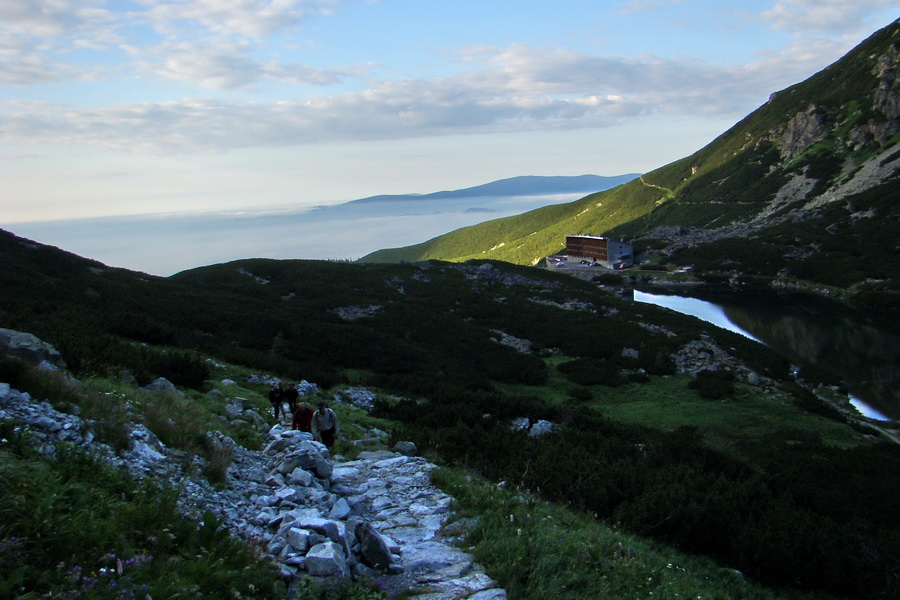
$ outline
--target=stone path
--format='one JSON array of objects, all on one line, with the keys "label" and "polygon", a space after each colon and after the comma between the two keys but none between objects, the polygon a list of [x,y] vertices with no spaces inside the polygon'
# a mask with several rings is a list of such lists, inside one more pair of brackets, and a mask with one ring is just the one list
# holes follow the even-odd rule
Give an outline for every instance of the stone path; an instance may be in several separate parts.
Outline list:
[{"label": "stone path", "polygon": [[134,424],[131,429],[130,450],[118,454],[94,439],[89,427],[76,415],[61,413],[46,402],[40,402],[0,382],[0,420],[9,419],[31,432],[33,442],[44,454],[53,454],[57,443],[66,442],[93,452],[98,459],[127,470],[138,479],[150,477],[180,489],[179,510],[189,518],[200,519],[207,510],[215,514],[234,535],[262,547],[280,565],[281,577],[292,583],[305,576],[319,578],[368,576],[380,582],[390,594],[425,600],[506,600],[506,593],[491,580],[473,558],[455,545],[457,538],[445,535],[452,499],[430,483],[429,472],[436,467],[422,458],[387,451],[365,452],[352,462],[333,462],[326,448],[307,434],[277,425],[268,432],[266,449],[250,452],[219,432],[210,434],[211,443],[230,448],[233,458],[225,488],[216,488],[198,475],[203,462],[194,456],[192,468],[184,469],[191,457],[163,445],[145,426]]},{"label": "stone path", "polygon": [[358,460],[334,465],[332,491],[344,496],[361,517],[371,524],[385,537],[392,552],[399,554],[399,573],[380,578],[393,590],[405,590],[415,598],[423,600],[505,600],[507,596],[474,560],[472,556],[454,545],[455,538],[441,534],[449,515],[452,498],[432,485],[428,473],[436,467],[422,458],[405,456],[390,452],[365,452]]}]

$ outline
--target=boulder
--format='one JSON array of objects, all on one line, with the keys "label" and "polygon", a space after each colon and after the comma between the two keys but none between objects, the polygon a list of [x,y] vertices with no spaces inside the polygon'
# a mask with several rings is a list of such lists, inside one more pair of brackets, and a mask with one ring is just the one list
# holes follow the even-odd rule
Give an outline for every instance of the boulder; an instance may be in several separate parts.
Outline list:
[{"label": "boulder", "polygon": [[408,441],[399,441],[393,446],[393,451],[409,457],[413,457],[417,455],[417,449],[416,445],[412,442]]},{"label": "boulder", "polygon": [[159,377],[153,382],[142,388],[146,391],[168,393],[182,397],[184,396],[183,392],[180,392],[174,384],[164,377]]},{"label": "boulder", "polygon": [[285,482],[289,485],[307,487],[311,485],[313,481],[313,476],[310,472],[298,467],[285,477]]},{"label": "boulder", "polygon": [[413,544],[406,547],[402,559],[403,565],[409,572],[424,571],[434,571],[449,567],[453,565],[458,565],[464,570],[471,568],[474,562],[473,557],[456,548],[448,546],[436,541],[428,541],[417,544]]},{"label": "boulder", "polygon": [[347,500],[343,498],[339,498],[334,504],[328,514],[328,518],[334,520],[345,520],[350,516],[351,508]]},{"label": "boulder", "polygon": [[318,384],[312,383],[305,380],[303,380],[297,384],[296,388],[300,396],[309,396],[314,394],[318,392]]},{"label": "boulder", "polygon": [[134,425],[130,434],[131,445],[130,452],[133,456],[142,462],[156,462],[165,458],[166,450],[165,445],[148,429],[142,424]]},{"label": "boulder", "polygon": [[346,558],[340,546],[330,541],[314,545],[307,553],[305,564],[310,575],[315,576],[349,576],[349,570]]},{"label": "boulder", "polygon": [[349,388],[335,393],[334,397],[336,401],[342,401],[366,410],[372,410],[376,397],[374,393],[364,388]]},{"label": "boulder", "polygon": [[299,443],[294,450],[289,453],[278,468],[279,472],[286,474],[291,472],[298,467],[313,472],[318,478],[329,479],[333,472],[333,465],[329,459],[327,448],[322,443],[304,440]]},{"label": "boulder", "polygon": [[290,528],[286,533],[284,537],[285,539],[297,552],[305,553],[309,550],[310,532],[306,530],[298,528]]},{"label": "boulder", "polygon": [[378,569],[386,569],[390,566],[391,560],[391,552],[387,544],[383,538],[372,524],[367,522],[362,522],[357,525],[355,532],[360,544],[360,560],[366,565]]},{"label": "boulder", "polygon": [[37,366],[42,362],[46,361],[56,367],[62,369],[67,367],[61,355],[54,347],[31,334],[10,329],[0,329],[0,353],[4,353]]}]

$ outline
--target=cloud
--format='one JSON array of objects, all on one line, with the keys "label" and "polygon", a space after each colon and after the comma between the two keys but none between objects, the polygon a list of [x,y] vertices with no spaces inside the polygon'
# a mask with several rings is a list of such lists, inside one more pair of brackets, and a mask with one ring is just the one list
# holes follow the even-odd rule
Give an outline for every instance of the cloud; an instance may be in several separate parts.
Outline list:
[{"label": "cloud", "polygon": [[774,28],[804,33],[826,34],[843,33],[850,31],[870,31],[874,27],[887,25],[875,20],[883,13],[896,10],[897,4],[895,0],[856,0],[849,2],[842,0],[778,0],[771,9],[761,13],[760,18],[771,23]]},{"label": "cloud", "polygon": [[80,27],[82,20],[81,14],[86,14],[91,8],[83,6],[90,3],[62,0],[4,0],[0,5],[0,21],[7,32],[15,34],[26,34],[30,36],[51,37],[69,34]]},{"label": "cloud", "polygon": [[[695,61],[678,61],[649,56],[636,59],[597,56],[570,51],[515,45],[498,49],[481,48],[462,55],[468,70],[442,78],[375,81],[363,91],[273,103],[194,98],[168,102],[121,104],[107,107],[78,109],[40,103],[0,106],[5,117],[0,124],[0,139],[16,143],[91,143],[114,149],[158,154],[221,151],[248,147],[287,146],[332,141],[392,139],[440,135],[609,126],[637,116],[660,112],[676,115],[736,114],[761,104],[771,91],[796,81],[796,71],[807,65],[794,61],[789,68],[776,69],[778,56],[742,69],[710,67]],[[256,63],[214,48],[189,59],[171,60],[156,68],[167,70],[166,77],[178,79],[203,79],[202,84],[222,90],[251,84],[261,77],[291,77],[328,82],[335,74]]]},{"label": "cloud", "polygon": [[135,56],[137,70],[157,79],[184,82],[200,88],[216,90],[230,90],[253,89],[266,79],[292,85],[305,85],[322,86],[340,84],[345,76],[359,77],[368,74],[368,68],[364,65],[331,69],[321,69],[295,63],[278,62],[273,60],[258,61],[250,57],[255,46],[249,43],[235,44],[216,39],[199,42],[166,43],[150,48],[127,47],[128,51]]},{"label": "cloud", "polygon": [[73,65],[54,60],[34,50],[29,44],[10,39],[0,40],[0,84],[5,84],[19,86],[55,83],[78,77],[78,70]]},{"label": "cloud", "polygon": [[[3,0],[0,8],[0,83],[19,85],[44,84],[99,77],[99,71],[66,61],[65,56],[77,50],[109,51],[105,60],[114,62],[123,73],[131,69],[158,79],[191,84],[203,89],[230,90],[251,88],[264,79],[294,84],[323,85],[339,83],[343,75],[365,72],[358,67],[324,70],[293,63],[262,62],[251,57],[251,52],[266,47],[265,36],[295,27],[304,20],[334,12],[346,0],[138,0],[138,10],[114,12],[102,8],[107,2],[84,0]],[[148,26],[156,35],[147,35]]]},{"label": "cloud", "polygon": [[99,7],[103,2],[56,0],[4,0],[0,5],[0,84],[21,86],[51,84],[75,80],[96,79],[100,77],[99,72],[72,62],[67,62],[63,57],[73,49],[94,48],[107,48],[120,40],[116,32],[115,19],[111,13]]},{"label": "cloud", "polygon": [[[740,117],[765,101],[769,94],[794,83],[825,66],[822,56],[839,56],[846,48],[824,38],[815,38],[762,57],[752,64],[722,67],[691,59],[671,59],[650,55],[629,58],[599,55],[559,48],[512,44],[502,47],[475,47],[459,50],[454,74],[443,77],[369,80],[361,90],[300,98],[294,88],[288,102],[249,102],[244,94],[79,108],[37,102],[0,105],[0,140],[18,144],[89,144],[121,151],[157,154],[215,152],[252,147],[280,147],[332,141],[395,139],[429,136],[606,127],[649,114]],[[376,67],[368,64],[323,68],[273,59],[271,40],[253,38],[292,28],[305,19],[335,11],[345,0],[138,0],[144,9],[113,16],[99,6],[64,0],[43,0],[44,12],[31,6],[34,0],[7,0],[0,13],[8,21],[7,38],[0,37],[0,83],[29,84],[99,76],[101,72],[78,68],[57,59],[65,49],[94,40],[112,44],[121,35],[129,42],[117,44],[122,72],[219,92],[257,91],[264,83],[312,86],[341,86],[349,78],[371,77]],[[813,0],[781,0],[764,16],[776,26],[788,26],[801,10],[819,15],[823,26],[837,18],[830,10],[847,15],[856,10],[831,1],[820,11],[813,10]],[[55,38],[43,44],[19,35],[29,24]],[[157,29],[155,35],[137,35],[148,23]],[[627,9],[650,8],[647,2],[627,2]],[[869,0],[866,13],[885,4]],[[106,37],[82,35],[104,28]],[[41,52],[47,44],[58,50],[52,55]],[[679,0],[672,0],[652,5],[672,5]]]},{"label": "cloud", "polygon": [[173,0],[158,2],[151,0],[142,0],[144,4],[152,5],[141,15],[162,33],[170,34],[182,28],[200,27],[207,31],[227,35],[236,35],[259,37],[296,26],[300,22],[313,16],[331,14],[342,4],[341,0]]}]

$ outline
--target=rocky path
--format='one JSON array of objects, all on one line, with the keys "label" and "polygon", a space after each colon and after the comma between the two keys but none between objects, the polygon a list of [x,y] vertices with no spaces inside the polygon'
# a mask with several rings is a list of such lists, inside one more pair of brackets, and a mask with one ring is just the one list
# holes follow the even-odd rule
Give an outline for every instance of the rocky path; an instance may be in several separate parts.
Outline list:
[{"label": "rocky path", "polygon": [[214,487],[198,475],[197,463],[185,470],[185,454],[164,446],[153,433],[141,425],[132,426],[130,450],[117,454],[94,438],[88,426],[76,415],[59,412],[54,408],[0,382],[0,420],[10,419],[31,432],[34,444],[45,454],[53,454],[57,443],[66,442],[93,452],[98,459],[127,470],[138,479],[149,477],[180,489],[179,508],[187,517],[200,520],[207,511],[213,513],[236,536],[263,548],[280,566],[280,576],[291,584],[307,576],[315,578],[348,578],[367,577],[379,582],[390,594],[425,600],[499,600],[507,598],[471,556],[454,545],[456,538],[444,534],[452,499],[430,483],[429,472],[436,467],[422,458],[387,451],[365,452],[352,462],[334,462],[323,444],[313,441],[311,435],[276,425],[267,434],[265,450],[249,451],[218,432],[209,434],[212,442],[230,448],[233,458],[225,487]]},{"label": "rocky path", "polygon": [[381,533],[392,552],[396,552],[399,568],[382,579],[391,590],[406,590],[417,598],[432,600],[468,599],[473,600],[498,600],[507,598],[505,592],[497,586],[471,556],[453,545],[454,538],[443,535],[452,498],[431,485],[428,472],[435,467],[422,458],[405,456],[389,452],[365,452],[358,460],[336,465],[332,477],[334,491],[344,494],[351,505],[357,508],[361,517]]}]

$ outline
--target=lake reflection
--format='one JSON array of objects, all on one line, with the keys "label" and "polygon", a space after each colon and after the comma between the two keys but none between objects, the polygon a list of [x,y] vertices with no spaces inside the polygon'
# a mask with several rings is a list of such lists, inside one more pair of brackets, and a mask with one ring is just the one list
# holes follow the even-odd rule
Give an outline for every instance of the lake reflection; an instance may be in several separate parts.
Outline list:
[{"label": "lake reflection", "polygon": [[731,321],[723,309],[718,305],[695,298],[680,296],[653,294],[634,289],[633,300],[666,307],[683,314],[694,316],[719,327],[738,333],[755,341],[763,343],[757,338]]},{"label": "lake reflection", "polygon": [[805,294],[776,292],[769,290],[751,290],[736,292],[731,290],[691,289],[692,297],[635,290],[634,300],[664,306],[685,314],[690,314],[718,326],[744,335],[769,346],[793,362],[802,365],[812,365],[839,376],[851,393],[854,404],[863,413],[874,418],[900,418],[900,337],[894,329],[870,316],[861,314],[844,304]]}]

